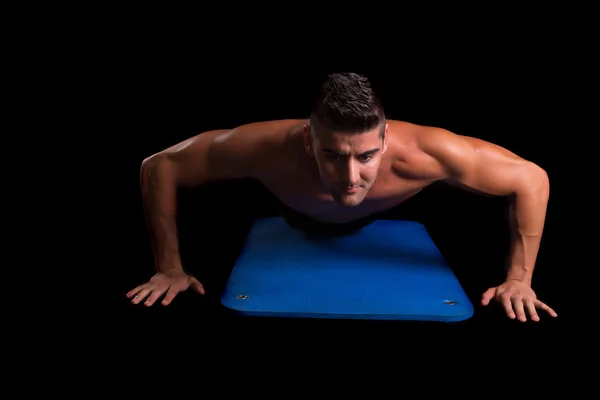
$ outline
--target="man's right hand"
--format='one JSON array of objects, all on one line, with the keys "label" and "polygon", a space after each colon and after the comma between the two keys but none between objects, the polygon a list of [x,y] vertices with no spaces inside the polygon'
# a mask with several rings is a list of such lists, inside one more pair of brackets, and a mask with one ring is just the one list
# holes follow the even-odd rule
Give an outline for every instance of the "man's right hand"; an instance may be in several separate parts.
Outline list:
[{"label": "man's right hand", "polygon": [[205,294],[203,286],[197,279],[187,274],[181,270],[175,270],[163,273],[158,273],[151,278],[149,282],[139,286],[127,293],[126,297],[132,299],[132,304],[138,304],[143,301],[145,306],[152,306],[162,295],[167,293],[161,303],[165,306],[171,303],[177,294],[191,288],[201,295]]}]

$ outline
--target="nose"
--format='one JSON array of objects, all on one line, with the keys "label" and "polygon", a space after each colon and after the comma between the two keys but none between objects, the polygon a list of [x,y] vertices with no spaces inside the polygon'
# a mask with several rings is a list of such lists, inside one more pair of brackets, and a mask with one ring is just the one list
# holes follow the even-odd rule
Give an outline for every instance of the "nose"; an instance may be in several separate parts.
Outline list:
[{"label": "nose", "polygon": [[345,183],[349,186],[358,186],[360,182],[360,177],[359,168],[357,164],[351,160],[350,160],[346,166],[344,179]]}]

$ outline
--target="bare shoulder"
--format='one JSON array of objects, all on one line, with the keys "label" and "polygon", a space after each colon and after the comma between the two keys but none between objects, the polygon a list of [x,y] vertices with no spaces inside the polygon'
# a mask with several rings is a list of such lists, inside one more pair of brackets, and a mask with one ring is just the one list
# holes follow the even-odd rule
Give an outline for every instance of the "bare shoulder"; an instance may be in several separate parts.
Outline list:
[{"label": "bare shoulder", "polygon": [[239,173],[246,171],[250,177],[258,178],[277,170],[281,163],[281,159],[285,157],[292,137],[302,128],[304,120],[276,120],[250,123],[237,127],[214,138],[210,158],[224,160],[233,165],[238,169],[243,169]]},{"label": "bare shoulder", "polygon": [[306,121],[295,119],[288,120],[278,120],[250,123],[236,128],[227,133],[216,141],[229,142],[230,146],[234,144],[245,157],[250,157],[256,165],[264,165],[267,169],[271,168],[271,163],[275,162],[285,154],[294,135],[301,130]]},{"label": "bare shoulder", "polygon": [[387,155],[394,173],[404,178],[414,179],[428,181],[434,181],[439,179],[440,173],[439,169],[435,163],[435,158],[429,148],[427,143],[432,143],[436,140],[434,136],[438,135],[438,128],[420,125],[404,121],[394,120],[388,120],[388,144]]},{"label": "bare shoulder", "polygon": [[401,142],[404,147],[408,147],[413,151],[417,150],[428,153],[440,146],[448,146],[457,143],[457,139],[464,140],[474,139],[458,135],[448,130],[433,126],[421,125],[404,121],[393,120],[389,122],[389,131],[392,139],[397,142]]},{"label": "bare shoulder", "polygon": [[464,163],[475,162],[476,158],[482,157],[509,160],[513,162],[525,161],[521,158],[507,149],[493,143],[473,137],[462,135],[440,127],[420,125],[403,121],[389,121],[389,146],[396,171],[402,174],[407,173],[430,180],[443,179],[456,163]]},{"label": "bare shoulder", "polygon": [[478,168],[482,165],[499,165],[516,167],[525,166],[531,163],[505,148],[496,144],[477,138],[458,134],[443,128],[413,124],[400,121],[391,121],[389,130],[391,134],[388,140],[392,143],[394,162],[397,172],[403,174],[409,172],[414,175],[432,181],[444,179],[451,175],[456,175],[458,171],[463,171]]},{"label": "bare shoulder", "polygon": [[232,129],[224,129],[204,132],[181,142],[149,158],[167,160],[173,166],[180,184],[188,186],[194,186],[207,181],[230,179],[261,177],[265,171],[274,170],[273,165],[278,162],[278,158],[289,139],[293,131],[302,126],[302,120],[277,120],[273,121],[256,122],[245,124]]},{"label": "bare shoulder", "polygon": [[162,151],[160,154],[174,158],[190,158],[221,159],[225,162],[250,160],[270,152],[277,151],[279,147],[284,145],[294,128],[301,125],[302,120],[277,120],[249,123],[230,129],[223,129],[203,132]]},{"label": "bare shoulder", "polygon": [[430,156],[438,162],[449,163],[453,161],[462,159],[467,161],[474,160],[478,157],[484,157],[516,161],[525,161],[520,156],[501,146],[485,140],[452,132],[446,129],[438,127],[422,126],[418,126],[416,138],[419,149]]},{"label": "bare shoulder", "polygon": [[246,151],[259,151],[271,148],[271,146],[279,146],[284,144],[289,136],[290,132],[294,130],[297,126],[302,126],[302,120],[275,120],[271,121],[254,122],[242,125],[223,133],[214,139],[216,143],[234,143],[243,146],[252,146],[246,147]]}]

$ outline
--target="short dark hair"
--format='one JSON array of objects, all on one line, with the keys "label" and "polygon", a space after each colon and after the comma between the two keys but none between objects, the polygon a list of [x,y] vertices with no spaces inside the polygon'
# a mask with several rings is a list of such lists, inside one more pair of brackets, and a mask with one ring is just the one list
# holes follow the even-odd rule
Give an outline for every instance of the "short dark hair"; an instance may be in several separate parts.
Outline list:
[{"label": "short dark hair", "polygon": [[374,129],[386,120],[382,104],[372,87],[370,80],[365,76],[355,73],[335,73],[328,75],[318,92],[310,117],[311,124],[318,128],[345,133],[363,133]]}]

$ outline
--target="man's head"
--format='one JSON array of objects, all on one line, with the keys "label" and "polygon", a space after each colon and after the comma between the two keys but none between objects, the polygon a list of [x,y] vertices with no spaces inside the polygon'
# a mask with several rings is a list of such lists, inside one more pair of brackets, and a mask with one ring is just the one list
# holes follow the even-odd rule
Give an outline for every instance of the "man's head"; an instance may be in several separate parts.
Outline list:
[{"label": "man's head", "polygon": [[323,84],[315,102],[310,119],[310,126],[305,126],[304,139],[305,147],[308,154],[315,158],[323,182],[330,191],[337,204],[353,207],[362,202],[376,179],[382,155],[387,150],[387,126],[382,105],[366,77],[352,73],[331,74]]}]

